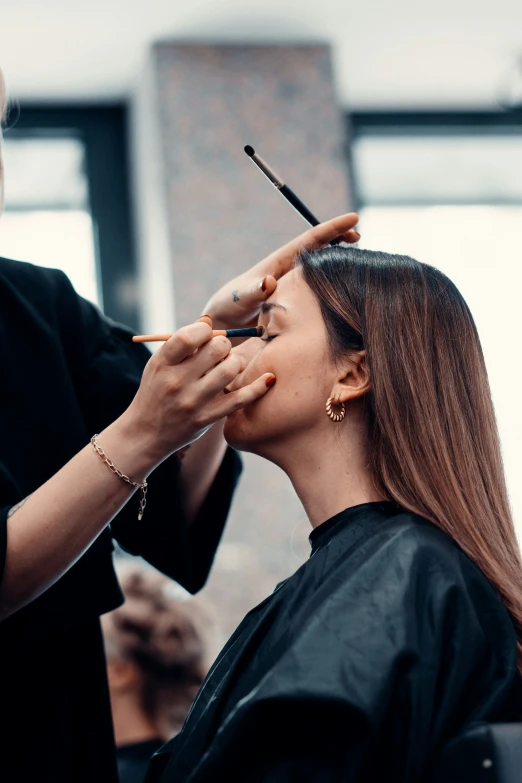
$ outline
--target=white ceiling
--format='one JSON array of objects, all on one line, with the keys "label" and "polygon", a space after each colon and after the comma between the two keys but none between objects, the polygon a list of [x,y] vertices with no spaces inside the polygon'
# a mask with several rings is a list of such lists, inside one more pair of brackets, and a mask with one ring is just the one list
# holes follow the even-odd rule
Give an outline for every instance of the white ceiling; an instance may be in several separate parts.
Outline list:
[{"label": "white ceiling", "polygon": [[522,54],[522,0],[436,0],[314,0],[146,0],[7,0],[0,0],[0,64],[5,72],[11,92],[21,99],[46,100],[115,100],[129,95],[151,42],[171,38],[194,41],[231,42],[328,42],[332,43],[339,96],[344,105],[360,108],[411,107],[494,107],[500,83],[516,55]]}]

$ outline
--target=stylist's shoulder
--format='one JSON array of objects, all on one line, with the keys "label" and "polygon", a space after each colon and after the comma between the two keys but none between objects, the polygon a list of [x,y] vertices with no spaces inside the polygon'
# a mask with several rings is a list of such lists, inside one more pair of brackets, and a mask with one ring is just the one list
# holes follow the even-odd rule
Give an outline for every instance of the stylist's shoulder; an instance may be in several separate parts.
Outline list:
[{"label": "stylist's shoulder", "polygon": [[60,282],[65,281],[72,287],[65,274],[59,270],[47,268],[23,261],[0,257],[0,275],[4,287],[11,288],[20,296],[27,297],[30,301],[36,298],[43,301],[56,292]]},{"label": "stylist's shoulder", "polygon": [[65,329],[78,314],[78,296],[66,275],[59,270],[43,267],[22,261],[0,258],[0,282],[4,314],[10,314],[16,321],[19,329],[29,334],[37,330],[47,329],[50,334],[55,335]]},{"label": "stylist's shoulder", "polygon": [[43,313],[55,311],[59,305],[66,305],[68,300],[73,300],[78,297],[69,279],[62,271],[25,262],[1,257],[0,262],[0,276],[3,288],[6,294],[10,293],[20,298],[22,303]]},{"label": "stylist's shoulder", "polygon": [[82,298],[76,291],[65,273],[57,269],[43,267],[22,261],[0,258],[0,282],[4,307],[11,310],[20,330],[24,332],[29,341],[37,332],[40,340],[46,333],[48,342],[53,343],[54,351],[64,352],[66,364],[71,366],[88,363],[102,344],[111,336],[111,325],[95,305]]}]

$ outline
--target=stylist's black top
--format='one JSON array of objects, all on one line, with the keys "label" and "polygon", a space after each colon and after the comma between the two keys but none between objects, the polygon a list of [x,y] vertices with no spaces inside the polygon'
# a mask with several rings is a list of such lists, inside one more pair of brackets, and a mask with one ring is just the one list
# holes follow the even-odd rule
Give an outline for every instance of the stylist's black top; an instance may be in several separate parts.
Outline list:
[{"label": "stylist's black top", "polygon": [[148,783],[362,783],[427,783],[433,761],[446,742],[472,721],[510,721],[522,715],[522,697],[514,629],[507,612],[492,586],[461,550],[434,525],[390,503],[370,503],[347,509],[315,529],[311,535],[312,553],[309,561],[245,618],[224,649],[199,693],[181,732],[154,757],[147,778]]},{"label": "stylist's black top", "polygon": [[[112,564],[112,535],[127,551],[140,556],[194,592],[204,585],[223,528],[239,472],[238,457],[229,450],[197,520],[189,527],[184,523],[178,461],[171,457],[150,476],[146,511],[142,521],[137,520],[138,501],[135,495],[79,561],[45,594],[0,624],[0,780],[9,783],[34,781],[40,783],[113,783],[117,777],[99,616],[123,602]],[[0,258],[0,575],[4,564],[6,541],[7,510],[40,486],[89,442],[90,437],[114,421],[131,402],[150,354],[142,347],[132,343],[130,331],[104,318],[96,308],[75,293],[65,274]]]},{"label": "stylist's black top", "polygon": [[162,739],[152,739],[145,741],[125,745],[117,747],[117,759],[119,778],[119,783],[144,783],[145,778],[150,760],[152,756],[164,743]]}]

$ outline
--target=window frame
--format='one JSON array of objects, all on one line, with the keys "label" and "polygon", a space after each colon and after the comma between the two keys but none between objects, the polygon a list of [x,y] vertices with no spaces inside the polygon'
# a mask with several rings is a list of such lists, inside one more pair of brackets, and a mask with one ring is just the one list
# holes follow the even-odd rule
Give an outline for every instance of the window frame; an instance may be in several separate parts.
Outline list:
[{"label": "window frame", "polygon": [[58,138],[66,136],[81,139],[85,149],[85,172],[88,185],[88,200],[93,223],[95,255],[100,292],[105,314],[135,330],[140,329],[140,316],[137,299],[124,293],[137,289],[137,275],[135,245],[132,228],[129,178],[127,124],[127,106],[122,103],[101,106],[39,105],[22,103],[18,111],[12,110],[4,134],[6,138]]},{"label": "window frame", "polygon": [[[365,203],[362,197],[362,190],[357,180],[356,168],[353,164],[354,158],[354,142],[362,137],[374,135],[385,136],[411,136],[413,131],[420,135],[438,136],[458,136],[469,135],[472,130],[476,135],[495,136],[522,135],[522,112],[480,111],[444,111],[440,112],[428,111],[373,111],[359,112],[355,111],[346,115],[346,134],[349,142],[348,149],[352,201],[357,211],[367,206],[377,206],[377,204]],[[401,199],[396,202],[396,206],[417,206],[418,202]],[[505,205],[514,205],[515,201],[506,199]]]}]

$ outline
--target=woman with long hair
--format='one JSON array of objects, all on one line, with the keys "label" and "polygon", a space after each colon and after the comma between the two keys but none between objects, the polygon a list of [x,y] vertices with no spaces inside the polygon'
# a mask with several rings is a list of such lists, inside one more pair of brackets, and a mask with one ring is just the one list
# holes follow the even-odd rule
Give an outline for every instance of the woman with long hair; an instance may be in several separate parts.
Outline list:
[{"label": "woman with long hair", "polygon": [[473,721],[516,720],[522,716],[522,568],[507,496],[494,413],[479,338],[469,309],[453,283],[438,270],[407,257],[346,247],[329,248],[301,255],[261,310],[265,336],[250,343],[251,360],[237,383],[243,385],[262,372],[271,371],[278,380],[265,397],[228,417],[224,432],[230,444],[272,460],[289,475],[312,525],[310,559],[246,617],[224,649],[197,698],[181,733],[154,756],[147,780],[165,783],[206,783],[212,781],[356,783],[426,781],[439,752],[448,740]]},{"label": "woman with long hair", "polygon": [[[221,335],[213,339],[208,317],[181,329],[152,356],[144,347],[133,343],[131,330],[113,322],[76,293],[64,273],[0,257],[0,430],[0,692],[5,716],[0,757],[0,780],[12,783],[87,783],[118,780],[100,616],[121,604],[122,596],[112,565],[113,539],[196,593],[204,584],[222,533],[240,469],[237,455],[225,445],[222,422],[226,414],[267,391],[273,376],[266,375],[230,395],[223,392],[241,370],[241,361],[230,353],[231,342]],[[233,298],[227,291],[214,294],[207,310],[217,329],[237,327],[255,318],[301,242],[310,249],[339,235],[356,242],[354,213],[318,226],[232,281]],[[6,94],[0,73],[0,128],[6,114]],[[182,462],[180,450],[193,443]],[[0,195],[4,184],[0,159]]]}]

